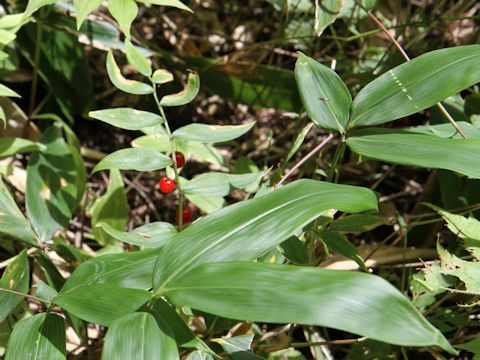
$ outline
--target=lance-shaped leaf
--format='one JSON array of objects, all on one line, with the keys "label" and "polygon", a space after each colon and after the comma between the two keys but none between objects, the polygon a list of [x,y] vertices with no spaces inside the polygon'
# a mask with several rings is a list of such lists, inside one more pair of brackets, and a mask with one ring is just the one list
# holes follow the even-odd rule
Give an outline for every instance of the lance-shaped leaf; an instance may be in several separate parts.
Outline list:
[{"label": "lance-shaped leaf", "polygon": [[400,130],[378,129],[369,129],[355,132],[347,140],[348,146],[355,152],[363,156],[391,163],[429,168],[436,168],[454,171],[472,178],[480,178],[480,157],[477,156],[480,151],[480,140],[464,139],[445,139],[430,135],[416,134]]},{"label": "lance-shaped leaf", "polygon": [[158,69],[153,73],[152,77],[152,81],[156,84],[162,84],[170,82],[174,80],[173,74],[167,70],[163,69]]},{"label": "lance-shaped leaf", "polygon": [[164,120],[162,117],[154,113],[127,108],[116,108],[112,109],[107,109],[88,112],[90,117],[120,128],[128,130],[139,130],[148,127],[162,124]]},{"label": "lance-shaped leaf", "polygon": [[139,148],[126,148],[113,152],[100,161],[93,170],[92,173],[102,170],[109,169],[127,170],[146,171],[150,171],[162,169],[172,164],[172,159],[157,151]]},{"label": "lance-shaped leaf", "polygon": [[274,323],[294,323],[329,327],[361,335],[384,342],[406,346],[438,346],[451,353],[456,353],[444,336],[423,317],[407,298],[389,283],[381,278],[370,274],[355,272],[249,262],[227,262],[204,264],[173,280],[161,293],[169,298],[175,304],[190,307],[229,318]]},{"label": "lance-shaped leaf", "polygon": [[13,97],[21,97],[20,95],[6,86],[2,84],[0,84],[0,96]]},{"label": "lance-shaped leaf", "polygon": [[80,30],[80,28],[82,24],[85,19],[89,14],[100,6],[102,2],[102,0],[75,0],[73,1],[75,8],[76,14],[76,18],[77,30]]},{"label": "lance-shaped leaf", "polygon": [[127,59],[130,64],[138,71],[142,74],[148,77],[152,74],[152,69],[150,64],[145,55],[136,47],[132,44],[130,40],[126,39],[125,42],[125,47]]},{"label": "lance-shaped leaf", "polygon": [[154,90],[150,85],[137,81],[133,80],[129,80],[123,77],[119,68],[115,61],[112,51],[109,51],[107,56],[106,65],[108,75],[110,80],[114,86],[123,91],[131,94],[142,95],[151,94]]},{"label": "lance-shaped leaf", "polygon": [[[15,291],[21,293],[28,293],[29,285],[29,265],[26,250],[23,250],[20,254],[16,256],[14,261],[8,265],[0,280],[0,288],[3,288]],[[0,308],[0,323],[3,322],[10,312],[25,298],[20,295],[4,292],[0,290],[0,304],[2,304]]]},{"label": "lance-shaped leaf", "polygon": [[203,143],[218,143],[233,140],[241,136],[250,130],[255,124],[255,122],[251,122],[246,124],[233,126],[229,125],[220,126],[218,125],[196,124],[190,124],[182,127],[173,132],[173,137],[175,138],[187,140],[196,141]]},{"label": "lance-shaped leaf", "polygon": [[179,359],[177,345],[171,334],[171,331],[165,323],[160,328],[154,316],[145,312],[138,312],[126,315],[114,321],[106,334],[104,347],[102,351],[102,359],[107,360],[127,360],[136,359],[140,360],[163,359],[167,359],[172,360]]},{"label": "lance-shaped leaf", "polygon": [[38,245],[37,238],[28,222],[16,204],[15,201],[7,189],[0,175],[0,235],[4,237],[11,238],[34,246]]},{"label": "lance-shaped leaf", "polygon": [[182,182],[182,190],[188,195],[202,195],[216,197],[222,197],[227,195],[235,189],[243,189],[253,184],[257,183],[263,174],[259,172],[243,174],[232,174],[217,172],[208,172],[200,175],[188,181]]},{"label": "lance-shaped leaf", "polygon": [[21,359],[38,360],[66,360],[66,343],[65,326],[63,318],[59,315],[55,313],[41,313],[20,321],[14,328],[9,340],[5,360],[17,360]]},{"label": "lance-shaped leaf", "polygon": [[326,210],[334,208],[341,211],[358,212],[377,209],[377,199],[373,192],[365,188],[308,180],[299,180],[262,197],[238,203],[222,209],[199,220],[178,234],[166,245],[162,248],[154,276],[154,287],[168,286],[170,281],[202,263],[232,260],[253,260],[296,233]]},{"label": "lance-shaped leaf", "polygon": [[380,124],[407,116],[433,106],[438,102],[463,90],[479,82],[480,78],[480,45],[468,45],[429,52],[390,70],[368,84],[360,91],[353,101],[351,118],[349,126],[366,126]]},{"label": "lance-shaped leaf", "polygon": [[67,292],[62,292],[51,301],[80,318],[87,321],[102,325],[109,326],[117,319],[125,314],[133,312],[137,310],[151,298],[151,294],[147,291],[138,289],[131,289],[110,285],[95,284],[77,287]]},{"label": "lance-shaped leaf", "polygon": [[332,70],[328,67],[301,53],[300,53],[295,66],[295,76],[301,99],[308,115],[311,120],[319,127],[336,130],[344,133],[349,119],[350,106],[352,102],[350,93],[340,77]]},{"label": "lance-shaped leaf", "polygon": [[161,106],[179,106],[187,104],[193,100],[196,96],[199,90],[200,84],[200,79],[197,73],[191,72],[188,76],[187,84],[185,89],[178,93],[173,94],[164,96],[161,100],[160,103]]}]

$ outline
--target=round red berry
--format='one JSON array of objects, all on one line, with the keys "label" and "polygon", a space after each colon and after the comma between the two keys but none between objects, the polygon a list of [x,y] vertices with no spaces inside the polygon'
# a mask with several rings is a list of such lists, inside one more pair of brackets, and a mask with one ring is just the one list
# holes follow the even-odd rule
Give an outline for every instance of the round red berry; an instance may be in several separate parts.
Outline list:
[{"label": "round red berry", "polygon": [[163,176],[159,181],[159,185],[160,189],[163,193],[167,193],[172,192],[175,188],[175,182],[170,178],[166,176]]},{"label": "round red berry", "polygon": [[179,152],[175,152],[174,155],[177,168],[180,168],[184,166],[185,162],[185,157],[183,153]]},{"label": "round red berry", "polygon": [[[192,219],[192,213],[189,207],[187,206],[185,206],[182,210],[182,222],[183,224],[190,223]],[[177,208],[176,217],[178,223],[179,220],[179,212]]]}]

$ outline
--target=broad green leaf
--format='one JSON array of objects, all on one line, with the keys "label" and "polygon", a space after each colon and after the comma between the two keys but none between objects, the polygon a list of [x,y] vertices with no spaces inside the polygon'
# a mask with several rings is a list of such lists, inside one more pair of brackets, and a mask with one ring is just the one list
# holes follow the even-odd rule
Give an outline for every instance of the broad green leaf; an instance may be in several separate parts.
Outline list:
[{"label": "broad green leaf", "polygon": [[74,6],[75,6],[77,30],[80,30],[80,28],[83,22],[88,15],[102,4],[102,0],[73,0]]},{"label": "broad green leaf", "polygon": [[101,228],[97,227],[97,224],[102,223],[107,224],[114,229],[123,231],[128,221],[128,204],[122,177],[118,170],[112,169],[110,172],[110,177],[107,192],[95,202],[92,212],[92,225],[95,238],[101,245],[115,244],[115,238],[112,237]]},{"label": "broad green leaf", "polygon": [[203,213],[209,214],[219,210],[224,206],[225,202],[224,197],[215,197],[202,195],[198,195],[186,194],[186,198],[193,204],[199,208]]},{"label": "broad green leaf", "polygon": [[6,86],[0,83],[0,96],[13,97],[21,97],[20,95]]},{"label": "broad green leaf", "polygon": [[0,28],[5,29],[17,28],[17,27],[22,25],[30,20],[30,17],[24,13],[16,13],[14,14],[4,14],[0,20]]},{"label": "broad green leaf", "polygon": [[7,189],[0,175],[0,236],[13,239],[24,242],[33,246],[38,246],[37,238],[28,222],[16,204],[15,201]]},{"label": "broad green leaf", "polygon": [[173,7],[193,13],[193,11],[179,0],[138,0],[138,1],[151,4],[158,5]]},{"label": "broad green leaf", "polygon": [[232,360],[260,360],[264,358],[256,356],[250,348],[253,340],[254,336],[253,334],[245,334],[241,335],[227,338],[212,339],[212,341],[218,343],[222,347],[225,352],[231,356]]},{"label": "broad green leaf", "polygon": [[480,140],[448,139],[444,139],[434,136],[419,134],[412,134],[407,131],[383,129],[368,129],[353,133],[351,137],[347,138],[347,144],[353,151],[363,156],[391,163],[429,168],[435,168],[451,170],[461,174],[466,175],[471,178],[480,178],[480,159],[477,155],[480,151]]},{"label": "broad green leaf", "polygon": [[334,208],[346,212],[358,212],[377,209],[377,199],[373,192],[365,188],[308,180],[299,180],[259,198],[240,202],[222,209],[199,220],[178,234],[167,244],[163,247],[155,270],[154,279],[155,288],[168,286],[171,280],[204,263],[231,260],[253,260],[296,233],[326,210]]},{"label": "broad green leaf", "polygon": [[59,314],[52,313],[41,313],[22,320],[16,324],[10,337],[7,347],[5,360],[17,360],[21,359],[36,360],[66,360],[66,337],[64,320]]},{"label": "broad green leaf", "polygon": [[456,348],[466,350],[476,355],[471,359],[474,360],[479,360],[480,358],[480,337],[476,337],[476,338],[468,342],[460,344],[456,344],[455,346]]},{"label": "broad green leaf", "polygon": [[309,257],[308,251],[304,243],[296,236],[293,236],[281,243],[280,246],[282,250],[283,255],[289,260],[294,263],[300,265],[304,265],[308,264],[310,260]]},{"label": "broad green leaf", "polygon": [[157,319],[157,322],[165,322],[170,328],[177,344],[182,347],[187,348],[195,348],[209,352],[211,351],[205,343],[201,339],[196,336],[185,322],[175,310],[166,302],[160,298],[156,298],[149,310],[153,316]]},{"label": "broad green leaf", "polygon": [[203,351],[198,350],[193,352],[192,352],[187,356],[185,360],[213,360],[215,359],[214,356],[208,353]]},{"label": "broad green leaf", "polygon": [[168,240],[174,236],[177,232],[175,228],[172,224],[164,222],[156,222],[147,224],[128,232],[119,231],[106,223],[99,223],[95,226],[102,228],[107,234],[116,239],[129,244],[151,248],[155,248],[163,246]]},{"label": "broad green leaf", "polygon": [[173,137],[184,140],[197,141],[203,143],[218,143],[233,140],[241,136],[250,130],[255,124],[255,122],[251,122],[246,124],[234,126],[228,125],[220,126],[216,125],[198,124],[193,123],[182,127],[173,132]]},{"label": "broad green leaf", "polygon": [[465,285],[465,291],[470,294],[479,295],[480,293],[480,265],[478,262],[466,261],[461,259],[445,250],[440,244],[437,244],[437,250],[439,254],[441,262],[441,269],[443,274],[458,277]]},{"label": "broad green leaf", "polygon": [[329,327],[357,334],[388,343],[406,346],[439,346],[454,355],[456,352],[441,333],[424,318],[405,296],[385,280],[374,275],[356,272],[248,262],[205,263],[173,280],[161,293],[178,305],[187,306],[214,314],[234,319],[275,323],[291,323]]},{"label": "broad green leaf", "polygon": [[322,241],[324,242],[329,249],[346,257],[349,258],[357,263],[362,270],[367,270],[365,263],[363,259],[359,254],[355,247],[345,236],[341,235],[337,232],[328,230],[318,231],[317,233]]},{"label": "broad green leaf", "polygon": [[349,127],[374,125],[383,123],[416,113],[432,106],[446,98],[455,94],[479,82],[480,78],[480,68],[478,64],[480,60],[480,45],[469,45],[437,50],[424,54],[410,61],[393,68],[365,86],[354,99]]},{"label": "broad green leaf", "polygon": [[142,52],[136,47],[132,44],[130,40],[126,39],[125,42],[125,49],[128,62],[138,71],[142,74],[148,77],[152,74],[152,70],[151,66],[149,62]]},{"label": "broad green leaf", "polygon": [[37,287],[36,294],[37,297],[46,301],[51,302],[54,297],[58,295],[58,292],[53,288],[41,280],[40,279],[37,283]]},{"label": "broad green leaf", "polygon": [[[27,294],[29,289],[29,280],[30,276],[28,259],[26,250],[23,250],[20,254],[16,256],[14,261],[9,264],[2,275],[0,282],[0,287],[22,293]],[[0,290],[0,301],[1,305],[0,310],[0,323],[4,321],[7,317],[24,298],[24,297],[10,293],[4,292]]]},{"label": "broad green leaf", "polygon": [[69,146],[62,137],[62,131],[59,126],[55,125],[48,128],[41,137],[41,143],[47,147],[44,151],[33,153],[28,163],[27,172],[26,207],[28,216],[37,234],[41,240],[49,240],[55,231],[65,228],[68,224],[73,211],[78,204],[77,200],[79,191],[77,184],[78,174],[74,157]]},{"label": "broad green leaf", "polygon": [[42,144],[34,142],[30,140],[21,138],[13,137],[2,137],[0,140],[0,157],[5,157],[17,154],[41,150],[45,149],[45,146]]},{"label": "broad green leaf", "polygon": [[87,285],[98,284],[103,284],[126,288],[143,289],[147,289],[151,287],[152,281],[152,273],[157,256],[159,251],[145,250],[126,253],[103,255],[99,256],[81,264],[72,274],[61,289],[60,294],[64,294]]},{"label": "broad green leaf", "polygon": [[295,66],[295,76],[301,99],[309,118],[319,127],[336,130],[344,134],[349,119],[350,107],[352,102],[350,93],[341,78],[332,70],[328,67],[305,55],[300,53]]},{"label": "broad green leaf", "polygon": [[235,189],[242,189],[257,182],[262,175],[262,173],[239,174],[231,174],[216,172],[209,172],[197,176],[191,180],[182,183],[182,191],[190,195],[201,195],[215,197],[222,197],[226,196]]},{"label": "broad green leaf", "polygon": [[164,134],[154,134],[150,135],[145,135],[137,138],[132,141],[131,144],[133,147],[169,153],[173,151],[172,148],[172,144],[168,135]]},{"label": "broad green leaf", "polygon": [[199,90],[200,84],[200,79],[197,73],[192,72],[188,74],[188,79],[186,87],[181,92],[169,95],[164,96],[160,101],[160,105],[169,107],[170,106],[181,106],[190,103],[196,96]]},{"label": "broad green leaf", "polygon": [[174,80],[173,74],[167,70],[163,69],[158,69],[153,73],[152,77],[152,81],[156,84],[162,84],[170,82]]},{"label": "broad green leaf", "polygon": [[178,349],[174,339],[171,337],[169,329],[165,324],[164,327],[167,331],[159,327],[154,316],[145,312],[136,312],[138,313],[128,314],[114,321],[108,330],[105,339],[102,355],[102,360],[129,360],[133,359],[140,360],[165,359],[172,360],[179,359]]},{"label": "broad green leaf", "polygon": [[84,320],[100,325],[109,326],[118,318],[126,314],[136,311],[151,298],[150,292],[138,289],[130,289],[112,285],[96,284],[92,285],[86,285],[78,287],[67,292],[62,292],[51,301],[78,317]]},{"label": "broad green leaf", "polygon": [[[449,123],[445,123],[443,124],[429,125],[417,126],[404,129],[410,133],[417,133],[421,134],[434,135],[441,138],[452,138],[461,139],[464,137]],[[457,121],[457,124],[463,132],[464,132],[468,139],[480,139],[480,129],[476,128],[471,123],[464,121]]]},{"label": "broad green leaf", "polygon": [[106,169],[130,170],[143,171],[150,171],[162,169],[168,166],[172,165],[172,160],[168,157],[157,151],[138,148],[126,148],[113,152],[100,161],[93,170],[92,173]]},{"label": "broad green leaf", "polygon": [[343,4],[344,0],[315,0],[315,31],[318,37],[322,34],[326,27],[333,23],[340,14]]},{"label": "broad green leaf", "polygon": [[112,109],[109,109],[93,111],[89,112],[89,117],[99,120],[120,128],[128,130],[139,130],[148,127],[162,124],[165,120],[160,116],[150,112],[137,110],[129,108],[116,108]]},{"label": "broad green leaf", "polygon": [[330,226],[329,225],[329,230],[352,233],[360,233],[372,230],[379,226],[388,224],[388,222],[384,219],[378,216],[365,214],[355,214],[348,216],[344,217],[334,220]]},{"label": "broad green leaf", "polygon": [[10,31],[4,30],[5,29],[0,29],[0,44],[2,45],[6,45],[15,40],[16,36],[16,34]]},{"label": "broad green leaf", "polygon": [[119,68],[115,61],[112,51],[109,51],[107,56],[106,65],[108,75],[110,80],[114,86],[123,91],[131,94],[142,95],[151,94],[154,90],[150,85],[137,81],[133,80],[129,80],[123,77]]},{"label": "broad green leaf", "polygon": [[127,39],[130,39],[130,31],[131,25],[138,13],[138,6],[134,0],[108,0],[108,7],[109,11],[113,17],[118,23],[122,31],[125,35]]}]

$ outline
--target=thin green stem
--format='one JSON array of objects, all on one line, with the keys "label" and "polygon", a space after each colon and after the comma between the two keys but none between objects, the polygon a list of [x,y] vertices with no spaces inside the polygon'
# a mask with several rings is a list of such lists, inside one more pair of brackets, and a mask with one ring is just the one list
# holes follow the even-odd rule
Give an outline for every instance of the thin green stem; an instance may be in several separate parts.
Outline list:
[{"label": "thin green stem", "polygon": [[6,292],[15,295],[23,297],[43,303],[48,305],[52,304],[49,301],[41,299],[32,295],[25,294],[14,290],[4,288],[0,288],[1,293],[2,292]]},{"label": "thin green stem", "polygon": [[175,183],[178,190],[179,197],[178,216],[178,225],[180,232],[183,227],[183,208],[184,198],[180,180],[178,168],[175,155],[176,147],[175,149],[175,144],[169,124],[166,115],[158,97],[156,89],[156,84],[150,79],[152,83],[154,88],[153,95],[159,111],[164,120],[164,125],[171,144],[172,144],[172,152],[173,168],[175,176]]},{"label": "thin green stem", "polygon": [[328,176],[327,181],[332,182],[337,182],[338,180],[339,175],[337,167],[343,160],[346,148],[346,144],[344,135],[343,134],[337,147],[333,158],[331,168]]}]

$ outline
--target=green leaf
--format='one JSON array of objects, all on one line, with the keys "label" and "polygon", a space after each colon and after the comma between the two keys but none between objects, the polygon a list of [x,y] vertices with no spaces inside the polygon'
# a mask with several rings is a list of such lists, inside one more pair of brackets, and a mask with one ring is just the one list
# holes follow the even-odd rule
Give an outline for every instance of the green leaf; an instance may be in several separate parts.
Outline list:
[{"label": "green leaf", "polygon": [[[5,270],[0,280],[0,288],[3,288],[26,294],[28,293],[29,287],[30,275],[29,264],[26,250],[23,250],[20,254],[16,256],[13,262],[11,262]],[[0,323],[4,321],[7,317],[24,298],[21,296],[6,292],[0,291],[0,303],[2,304],[0,308]]]},{"label": "green leaf", "polygon": [[340,77],[332,70],[328,67],[301,53],[300,53],[295,66],[295,76],[301,99],[309,118],[319,127],[336,130],[345,134],[345,129],[348,123],[351,103],[352,103],[351,96],[346,86]]},{"label": "green leaf", "polygon": [[13,97],[21,97],[20,95],[6,86],[2,84],[0,84],[0,96]]},{"label": "green leaf", "polygon": [[128,130],[139,130],[150,126],[161,125],[164,121],[164,119],[158,115],[150,112],[142,111],[129,108],[115,108],[113,109],[109,109],[93,111],[89,112],[89,117],[99,120],[120,128]]},{"label": "green leaf", "polygon": [[54,4],[59,0],[29,0],[25,11],[25,16],[28,16],[32,14],[42,7],[49,5]]},{"label": "green leaf", "polygon": [[[145,312],[139,312],[126,315],[114,321],[108,331],[105,337],[105,342],[102,353],[102,359],[107,360],[129,360],[133,359],[140,360],[163,359],[174,360],[179,358],[177,346],[169,331],[165,331],[158,326],[154,316]],[[170,330],[166,325],[165,329]]]},{"label": "green leaf", "polygon": [[246,124],[234,126],[225,125],[221,126],[215,125],[197,124],[193,123],[182,127],[173,132],[173,137],[184,140],[197,141],[203,143],[218,143],[233,140],[241,136],[250,130],[255,125],[255,121]]},{"label": "green leaf", "polygon": [[41,280],[39,280],[37,284],[36,296],[39,298],[49,302],[51,302],[54,297],[58,295],[58,292],[53,288]]},{"label": "green leaf", "polygon": [[197,176],[191,180],[182,182],[182,189],[186,194],[193,195],[201,195],[215,197],[222,197],[227,195],[235,189],[242,189],[257,182],[262,175],[262,173],[239,174],[231,174],[216,172],[209,172]]},{"label": "green leaf", "polygon": [[22,320],[16,324],[8,342],[5,360],[17,360],[21,359],[38,360],[66,360],[66,343],[65,326],[63,318],[59,315],[55,313],[41,313]]},{"label": "green leaf", "polygon": [[315,23],[314,28],[318,37],[322,34],[326,27],[333,23],[340,14],[344,1],[345,0],[315,0]]},{"label": "green leaf", "polygon": [[115,244],[115,238],[111,236],[101,228],[97,227],[97,224],[102,223],[107,224],[112,228],[118,230],[123,230],[127,224],[128,218],[128,204],[122,177],[118,170],[112,169],[110,172],[110,177],[107,192],[95,202],[92,212],[92,225],[95,238],[101,245]]},{"label": "green leaf", "polygon": [[476,338],[466,343],[460,344],[456,344],[455,346],[456,348],[466,350],[476,355],[473,358],[473,360],[479,360],[480,358],[480,337],[476,337]]},{"label": "green leaf", "polygon": [[44,145],[26,139],[14,137],[2,137],[0,140],[0,157],[5,157],[17,154],[46,149]]},{"label": "green leaf", "polygon": [[133,80],[129,80],[123,77],[119,68],[115,61],[112,51],[109,51],[107,56],[106,65],[108,75],[110,80],[114,86],[123,91],[132,94],[138,95],[142,95],[151,94],[154,90],[150,85],[137,81]]},{"label": "green leaf", "polygon": [[310,260],[309,257],[308,251],[303,242],[296,236],[292,236],[280,244],[283,254],[287,259],[296,264],[300,265],[304,265],[308,264]]},{"label": "green leaf", "polygon": [[196,96],[199,90],[200,84],[200,79],[197,73],[191,72],[188,76],[188,80],[185,89],[178,93],[173,94],[164,96],[161,100],[160,103],[161,106],[181,106],[190,103]]},{"label": "green leaf", "polygon": [[148,77],[152,74],[152,70],[151,66],[149,62],[142,52],[136,47],[132,44],[130,40],[126,39],[125,42],[125,49],[128,62],[138,71],[142,74]]},{"label": "green leaf", "polygon": [[66,292],[62,292],[51,301],[78,317],[89,322],[106,326],[110,326],[115,320],[126,314],[136,311],[151,298],[150,292],[138,289],[128,289],[113,285],[96,284],[77,287]]},{"label": "green leaf", "polygon": [[75,6],[77,30],[80,30],[80,28],[83,22],[88,15],[102,4],[102,0],[73,0],[74,6]]},{"label": "green leaf", "polygon": [[209,214],[219,210],[224,206],[225,202],[224,197],[215,197],[202,195],[198,195],[186,194],[186,198],[193,204],[199,208],[203,213]]},{"label": "green leaf", "polygon": [[161,293],[178,305],[187,306],[214,314],[234,319],[275,323],[294,323],[329,327],[357,334],[388,343],[406,346],[439,346],[452,354],[456,353],[440,331],[433,327],[399,291],[386,281],[374,275],[356,272],[248,262],[206,263],[174,279]]},{"label": "green leaf", "polygon": [[95,226],[102,228],[107,234],[116,239],[129,244],[151,248],[157,248],[162,246],[177,233],[176,229],[172,224],[164,222],[154,222],[137,228],[129,232],[120,231],[114,228],[107,223],[99,223]]},{"label": "green leaf", "polygon": [[152,77],[152,81],[156,84],[162,84],[170,82],[174,80],[173,74],[167,70],[163,69],[158,69],[153,73]]},{"label": "green leaf", "polygon": [[253,352],[250,347],[252,343],[254,336],[253,334],[244,334],[242,335],[236,336],[228,338],[224,338],[212,339],[212,341],[218,343],[222,347],[225,352],[231,356],[232,360],[260,360],[264,358],[256,356]]},{"label": "green leaf", "polygon": [[441,269],[443,274],[458,277],[465,285],[465,292],[476,295],[480,295],[480,264],[477,262],[465,261],[450,253],[439,244],[437,244],[437,250],[439,254],[441,262]]},{"label": "green leaf", "polygon": [[150,150],[152,150],[169,153],[173,151],[172,148],[172,144],[168,135],[164,134],[153,134],[151,135],[145,135],[137,138],[132,141],[131,145],[136,148],[140,148]]},{"label": "green leaf", "polygon": [[[438,207],[431,204],[426,205],[430,207],[439,213],[444,219],[447,223],[448,228],[456,235],[463,239],[468,239],[473,240],[476,242],[480,242],[480,221],[472,217],[467,218],[463,216],[451,213]],[[480,246],[480,243],[477,244]]]},{"label": "green leaf", "polygon": [[321,239],[326,245],[329,249],[342,255],[349,258],[354,261],[358,264],[360,268],[366,271],[367,269],[364,261],[357,251],[354,245],[346,238],[338,233],[334,231],[325,230],[323,231],[318,231],[317,233]]},{"label": "green leaf", "polygon": [[477,155],[480,151],[480,140],[448,139],[444,139],[433,136],[418,134],[412,134],[407,131],[383,129],[369,129],[355,132],[347,139],[347,143],[353,151],[363,156],[380,160],[391,163],[429,168],[438,168],[454,171],[472,178],[480,178],[480,159]]},{"label": "green leaf", "polygon": [[305,138],[313,125],[315,125],[313,123],[309,123],[302,129],[293,142],[288,154],[285,160],[285,163],[288,163],[296,153],[304,142]]},{"label": "green leaf", "polygon": [[479,82],[480,78],[480,69],[477,65],[480,61],[480,45],[469,45],[437,50],[424,54],[410,61],[393,68],[365,86],[354,99],[352,106],[349,127],[374,125],[383,123],[416,113],[432,106],[446,98],[455,94]]},{"label": "green leaf", "polygon": [[0,175],[0,235],[3,237],[9,238],[24,242],[33,246],[38,246],[37,238],[28,222],[16,204],[15,201],[7,189]]},{"label": "green leaf", "polygon": [[109,11],[113,17],[118,23],[122,31],[125,35],[127,39],[130,39],[130,31],[131,25],[138,13],[138,6],[134,0],[108,0],[108,7]]},{"label": "green leaf", "polygon": [[378,216],[365,214],[354,214],[356,215],[351,215],[334,220],[330,226],[329,225],[329,230],[352,233],[360,233],[372,230],[379,226],[389,224],[386,220]]},{"label": "green leaf", "polygon": [[326,210],[334,208],[346,212],[358,212],[377,208],[377,199],[373,192],[365,188],[308,180],[299,180],[259,198],[240,202],[222,209],[199,220],[178,234],[167,244],[162,249],[154,276],[154,287],[167,287],[170,281],[203,263],[230,260],[253,260],[296,233]]},{"label": "green leaf", "polygon": [[215,359],[212,355],[208,353],[203,351],[198,350],[193,352],[192,352],[187,356],[185,360],[213,360]]},{"label": "green leaf", "polygon": [[10,31],[4,30],[5,29],[0,29],[0,44],[2,45],[6,45],[15,40],[16,36],[16,34]]},{"label": "green leaf", "polygon": [[137,0],[144,3],[146,3],[155,5],[159,5],[173,7],[183,10],[193,13],[193,11],[179,0]]},{"label": "green leaf", "polygon": [[27,172],[26,207],[28,216],[37,234],[41,240],[49,240],[55,232],[68,226],[73,211],[78,204],[79,192],[77,185],[78,174],[75,160],[70,147],[62,137],[62,131],[59,126],[55,125],[48,128],[41,137],[41,141],[46,147],[45,151],[33,153],[28,163]]},{"label": "green leaf", "polygon": [[113,152],[100,161],[93,170],[92,173],[102,170],[109,169],[127,170],[146,171],[150,171],[162,169],[168,166],[172,165],[172,160],[168,157],[157,151],[138,148],[126,148]]}]

